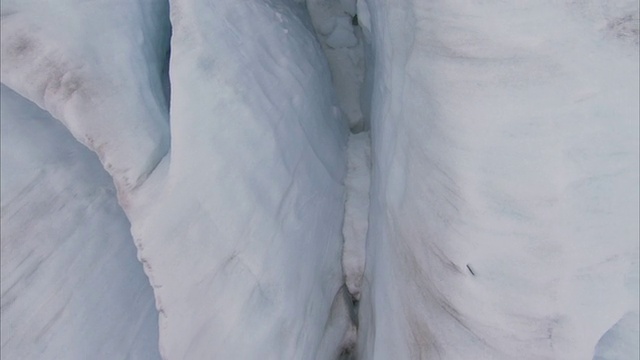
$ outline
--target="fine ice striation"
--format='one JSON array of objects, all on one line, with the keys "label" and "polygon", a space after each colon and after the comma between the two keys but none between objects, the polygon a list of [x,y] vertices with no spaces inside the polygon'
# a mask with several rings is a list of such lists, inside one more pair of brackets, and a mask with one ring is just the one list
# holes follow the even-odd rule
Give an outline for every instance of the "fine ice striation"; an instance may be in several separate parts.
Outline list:
[{"label": "fine ice striation", "polygon": [[1,184],[2,228],[0,269],[2,277],[1,330],[3,359],[158,359],[158,325],[152,290],[136,256],[129,223],[115,199],[115,191],[111,178],[102,168],[96,156],[76,141],[60,123],[42,110],[2,85],[0,92],[1,130]]},{"label": "fine ice striation", "polygon": [[639,177],[638,2],[629,0],[599,1],[439,2],[416,0],[125,0],[87,1],[3,0],[1,13],[2,91],[2,357],[33,359],[159,359],[634,359],[639,354]]},{"label": "fine ice striation", "polygon": [[127,191],[140,185],[168,151],[169,141],[168,117],[161,73],[168,49],[169,31],[167,4],[162,1],[139,1],[119,0],[88,3],[80,0],[64,0],[53,3],[45,0],[24,1],[18,0],[2,1],[1,42],[2,59],[1,74],[3,83],[50,113],[64,124],[76,139],[97,153],[106,170],[111,174],[119,191]]},{"label": "fine ice striation", "polygon": [[171,44],[171,154],[146,183],[131,195],[130,220],[142,262],[154,288],[160,319],[160,346],[163,357],[202,359],[212,356],[223,359],[266,359],[329,358],[326,354],[337,348],[349,326],[333,320],[346,317],[342,303],[341,230],[346,163],[345,150],[348,130],[336,106],[329,73],[303,7],[285,2],[261,3],[226,1],[183,0],[171,2],[172,39]]},{"label": "fine ice striation", "polygon": [[612,36],[611,29],[595,17],[637,18],[638,5],[635,1],[589,2],[442,2],[366,0],[371,14],[371,32],[375,69],[371,116],[372,152],[372,179],[365,279],[360,302],[359,355],[365,359],[590,359],[601,338],[613,347],[609,359],[631,359],[638,345],[637,324],[615,326],[623,318],[638,318],[638,173],[638,48],[624,27],[621,36]]}]

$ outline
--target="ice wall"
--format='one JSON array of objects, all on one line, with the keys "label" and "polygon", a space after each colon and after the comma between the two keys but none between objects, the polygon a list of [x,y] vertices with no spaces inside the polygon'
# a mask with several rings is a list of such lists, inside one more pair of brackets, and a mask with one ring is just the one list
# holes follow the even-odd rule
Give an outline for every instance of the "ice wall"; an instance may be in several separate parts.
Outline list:
[{"label": "ice wall", "polygon": [[167,104],[163,90],[161,73],[167,58],[170,31],[167,0],[120,0],[93,2],[77,0],[48,1],[44,0],[7,0],[2,2],[0,46],[2,58],[1,74],[3,83],[50,113],[67,127],[76,139],[97,153],[105,168],[114,179],[118,190],[125,192],[140,185],[168,151],[169,141]]},{"label": "ice wall", "polygon": [[357,133],[368,129],[368,121],[363,113],[360,102],[362,89],[365,73],[364,49],[363,38],[356,15],[356,0],[307,0],[306,5],[318,39],[322,47],[323,55],[327,60],[331,71],[332,79],[332,84],[338,98],[338,102],[352,132]]},{"label": "ice wall", "polygon": [[120,203],[130,220],[139,257],[152,284],[160,321],[160,351],[165,358],[325,358],[337,357],[346,332],[351,328],[341,269],[342,225],[344,202],[345,151],[348,128],[338,108],[328,69],[304,6],[295,1],[240,2],[172,1],[171,6],[171,111],[167,111],[162,70],[166,68],[169,27],[167,3],[159,1],[64,2],[53,5],[43,1],[2,3],[2,81],[46,110],[63,123],[78,140],[95,152],[116,183]]},{"label": "ice wall", "polygon": [[[361,262],[342,261],[356,276],[347,285],[361,298],[357,353],[361,359],[452,359],[637,358],[638,280],[638,6],[633,1],[467,2],[362,0],[354,1],[308,1],[317,10],[316,28],[334,65],[350,65],[331,75],[302,1],[173,0],[170,7],[165,1],[8,1],[2,1],[2,82],[61,121],[76,139],[93,150],[115,182],[120,203],[130,220],[138,255],[153,287],[160,324],[160,351],[165,358],[207,359],[336,359],[354,334],[341,266],[347,122],[358,132],[371,120],[372,149],[362,133],[349,159],[353,172],[348,186],[368,187],[366,159],[372,158],[371,213],[366,215],[366,189],[354,189],[345,234],[369,237],[346,248],[345,254],[367,251],[365,277],[360,279]],[[30,116],[47,117],[25,104],[7,126],[3,107],[3,158],[3,206],[2,353],[18,357],[68,357],[70,346],[79,357],[155,356],[148,299],[139,275],[130,284],[121,278],[136,271],[121,235],[127,225],[113,207],[113,192],[75,150],[46,151],[59,137],[43,141]],[[171,12],[171,110],[165,89]],[[356,10],[367,43],[349,20]],[[34,239],[50,231],[55,241],[42,245]],[[91,181],[87,188],[73,183],[74,176]],[[69,271],[78,276],[50,285]],[[72,221],[78,213],[86,217],[86,225]],[[39,212],[49,204],[60,213]]]},{"label": "ice wall", "polygon": [[[169,149],[167,104],[162,89],[162,71],[169,43],[168,3],[161,1],[9,1],[2,1],[0,38],[2,83],[19,93],[23,98],[2,86],[2,358],[31,359],[53,358],[70,359],[158,358],[158,325],[151,287],[136,258],[129,223],[117,203],[114,180],[122,201],[130,189],[140,185]],[[99,160],[77,141],[97,153]],[[102,170],[100,162],[112,177]],[[64,129],[51,115],[64,124]]]},{"label": "ice wall", "polygon": [[360,310],[359,356],[364,359],[542,359],[587,359],[593,357],[596,344],[607,333],[598,347],[600,355],[618,340],[617,358],[633,358],[633,353],[619,352],[637,342],[637,329],[626,332],[629,320],[609,331],[620,319],[637,319],[638,305],[638,4],[632,1],[598,2],[465,2],[368,0],[375,67],[372,116],[373,177],[366,274]]},{"label": "ice wall", "polygon": [[1,236],[0,285],[2,293],[1,358],[7,359],[158,359],[158,325],[152,290],[138,260],[126,217],[117,203],[115,191],[111,178],[102,168],[96,156],[76,141],[59,122],[33,104],[2,85],[0,92],[1,128]]},{"label": "ice wall", "polygon": [[129,212],[140,255],[155,291],[160,317],[161,352],[165,358],[275,359],[326,358],[337,349],[347,328],[342,283],[341,259],[343,203],[347,125],[340,115],[330,83],[330,74],[303,6],[291,1],[256,2],[184,0],[171,2],[172,39],[171,44],[171,154],[139,191],[132,193]]}]

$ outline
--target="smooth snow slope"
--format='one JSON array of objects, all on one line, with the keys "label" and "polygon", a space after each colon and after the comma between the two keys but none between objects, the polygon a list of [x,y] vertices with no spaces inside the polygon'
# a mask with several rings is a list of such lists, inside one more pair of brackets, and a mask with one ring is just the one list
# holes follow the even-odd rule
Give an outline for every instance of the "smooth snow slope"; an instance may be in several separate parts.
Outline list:
[{"label": "smooth snow slope", "polygon": [[599,358],[630,359],[637,353],[638,285],[638,4],[634,1],[565,1],[468,2],[367,0],[375,58],[372,121],[373,178],[367,264],[361,306],[359,356],[364,359],[590,359],[598,343]]},{"label": "smooth snow slope", "polygon": [[132,240],[127,219],[117,203],[112,180],[102,168],[96,156],[76,141],[60,123],[45,112],[2,85],[0,94],[1,124],[1,265],[2,317],[0,354],[3,359],[158,359],[158,326],[152,290],[135,255],[136,250]]}]

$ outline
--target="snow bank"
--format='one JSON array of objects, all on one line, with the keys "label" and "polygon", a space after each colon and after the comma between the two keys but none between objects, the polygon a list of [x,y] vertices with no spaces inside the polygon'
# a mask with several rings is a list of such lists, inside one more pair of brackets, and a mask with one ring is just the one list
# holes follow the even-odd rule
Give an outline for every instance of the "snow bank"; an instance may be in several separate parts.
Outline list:
[{"label": "snow bank", "polygon": [[321,358],[338,348],[349,326],[343,304],[341,257],[346,135],[348,131],[337,107],[327,67],[303,6],[289,1],[256,2],[183,0],[171,2],[172,39],[171,48],[171,153],[142,187],[131,195],[128,210],[140,256],[154,288],[160,316],[160,349],[165,358],[276,359]]},{"label": "snow bank", "polygon": [[[534,1],[473,3],[368,0],[376,67],[373,88],[372,131],[373,174],[371,211],[359,336],[359,354],[366,359],[414,358],[455,359],[538,359],[542,358],[589,359],[601,338],[600,351],[617,336],[622,350],[630,340],[637,349],[637,336],[624,334],[625,325],[613,326],[629,314],[638,313],[638,93],[637,2],[623,0],[607,3],[586,1],[555,3]],[[634,358],[631,351],[620,358]]]},{"label": "snow bank", "polygon": [[155,167],[168,150],[169,143],[167,103],[164,97],[161,72],[165,62],[169,41],[168,3],[164,1],[139,1],[121,0],[104,2],[89,2],[78,0],[65,0],[53,2],[42,0],[27,1],[8,0],[2,2],[1,41],[2,62],[1,73],[3,83],[49,112],[69,129],[76,139],[96,152],[107,171],[113,176],[119,190],[127,191],[139,185]]},{"label": "snow bank", "polygon": [[2,327],[2,359],[158,359],[158,326],[152,290],[137,259],[127,220],[116,201],[115,191],[111,179],[91,152],[77,142],[54,118],[3,85],[0,93],[1,125],[1,195],[2,217],[1,255]]}]

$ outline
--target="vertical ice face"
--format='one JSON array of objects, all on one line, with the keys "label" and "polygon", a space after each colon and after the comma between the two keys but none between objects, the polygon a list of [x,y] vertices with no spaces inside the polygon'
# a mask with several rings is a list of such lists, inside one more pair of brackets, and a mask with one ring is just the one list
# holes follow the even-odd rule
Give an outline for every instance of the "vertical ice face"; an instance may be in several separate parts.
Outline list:
[{"label": "vertical ice face", "polygon": [[[338,111],[330,82],[330,74],[303,7],[290,1],[257,2],[184,0],[171,2],[172,39],[171,44],[171,156],[138,191],[132,194],[128,213],[143,263],[154,288],[160,316],[160,345],[163,356],[170,359],[298,359],[325,358],[338,347],[348,327],[342,287],[341,254],[346,135],[348,130]],[[157,176],[167,176],[164,180],[155,185]]]},{"label": "vertical ice face", "polygon": [[[638,98],[637,2],[621,1],[607,3],[581,2],[551,3],[535,1],[470,3],[368,0],[376,65],[372,115],[373,177],[367,267],[362,298],[359,347],[362,359],[414,358],[457,359],[481,358],[529,359],[550,358],[590,358],[599,339],[628,312],[637,313],[638,231]],[[600,349],[611,343],[617,332],[612,330]]]},{"label": "vertical ice face", "polygon": [[169,141],[167,104],[163,93],[161,72],[165,61],[169,38],[168,3],[162,0],[144,1],[117,1],[89,2],[73,0],[55,1],[8,1],[2,3],[1,41],[2,61],[2,82],[49,112],[69,129],[75,138],[97,153],[106,170],[112,175],[118,189],[125,192],[141,184],[168,151]]},{"label": "vertical ice face", "polygon": [[307,0],[306,5],[318,39],[322,47],[324,56],[328,62],[331,72],[331,80],[337,96],[340,107],[344,114],[352,132],[357,133],[368,129],[368,122],[361,107],[361,92],[365,75],[365,63],[362,31],[358,25],[355,8],[356,4],[354,0]]},{"label": "vertical ice face", "polygon": [[1,315],[2,359],[159,359],[157,313],[154,306],[153,292],[138,260],[130,231],[130,225],[117,202],[112,179],[102,168],[96,156],[76,141],[60,123],[38,107],[2,85],[0,92],[1,130],[1,237],[0,284],[2,296]]},{"label": "vertical ice face", "polygon": [[170,5],[173,29],[171,65],[171,148],[169,156],[169,126],[160,71],[166,56],[169,27],[165,2],[110,2],[89,4],[67,1],[52,7],[46,2],[3,2],[2,35],[3,81],[59,119],[78,140],[97,153],[118,187],[120,202],[129,217],[141,260],[153,286],[160,319],[160,350],[166,358],[328,358],[336,355],[350,326],[340,262],[341,254],[347,127],[336,104],[328,68],[303,6],[295,2],[175,1]]},{"label": "vertical ice face", "polygon": [[[2,88],[2,357],[21,359],[63,358],[70,359],[158,358],[158,329],[152,291],[136,257],[128,222],[115,200],[114,180],[123,201],[129,189],[139,186],[169,149],[168,112],[161,85],[161,71],[169,40],[168,3],[161,1],[9,1],[2,1],[0,41],[2,56],[1,72],[2,82],[32,102]],[[73,137],[95,152],[113,179],[101,170],[98,160],[82,146],[74,141]],[[36,106],[46,110],[64,125],[74,137],[69,134]]]},{"label": "vertical ice face", "polygon": [[[167,359],[331,359],[349,355],[355,334],[346,287],[361,298],[356,355],[363,359],[510,359],[635,357],[638,310],[638,87],[638,3],[633,1],[499,2],[454,2],[407,0],[307,0],[271,0],[265,1],[199,0],[140,1],[10,0],[2,2],[2,82],[52,114],[81,142],[94,151],[117,185],[120,203],[129,218],[140,259],[153,286],[160,323],[160,350]],[[25,264],[60,267],[82,244],[82,236],[71,236],[72,250],[39,262],[43,248],[19,240],[48,227],[28,224],[31,215],[20,215],[22,202],[38,204],[37,192],[20,199],[24,173],[37,178],[31,163],[46,166],[37,156],[20,163],[22,143],[7,147],[3,141],[3,163],[25,172],[2,182],[3,228],[3,348],[22,358],[22,339],[57,339],[37,354],[62,354],[73,339],[60,341],[46,330],[65,318],[65,305],[87,306],[72,295],[77,283],[46,289],[46,277],[31,278],[13,254],[34,254]],[[51,290],[54,314],[46,313],[34,323],[19,318],[30,310],[11,300],[18,288],[37,306],[39,289]],[[90,196],[99,206],[65,198],[60,200],[73,215],[89,208],[104,216],[114,200]],[[349,164],[352,176],[346,177],[347,122],[355,133],[366,128],[371,117],[371,152],[365,134],[353,135]],[[171,40],[171,108],[169,114],[164,82],[170,29],[169,12],[173,33]],[[102,235],[87,235],[96,245],[73,261],[101,260]],[[130,344],[132,357],[146,352],[133,340],[132,326],[109,340]],[[96,216],[93,230],[121,232],[123,223]],[[135,292],[123,291],[118,304],[132,303],[120,313],[145,325],[149,323],[132,315]],[[42,197],[59,201],[46,179],[59,179],[62,173],[46,168]],[[105,358],[119,357],[95,341],[82,342],[82,355],[100,347]],[[87,322],[70,317],[79,328],[100,319],[99,311],[86,310]],[[101,273],[88,273],[108,289],[119,288]],[[65,217],[63,233],[87,230]],[[355,11],[371,46],[363,41],[360,28],[353,26]],[[23,334],[7,339],[5,325]],[[354,241],[343,249],[342,231]],[[362,252],[366,247],[366,270],[362,280]],[[350,188],[345,219],[345,180]],[[371,214],[365,213],[370,183]],[[105,329],[119,329],[120,325],[105,321]],[[364,162],[372,161],[370,182]],[[5,194],[19,202],[5,205]],[[7,283],[5,267],[13,269]]]}]

